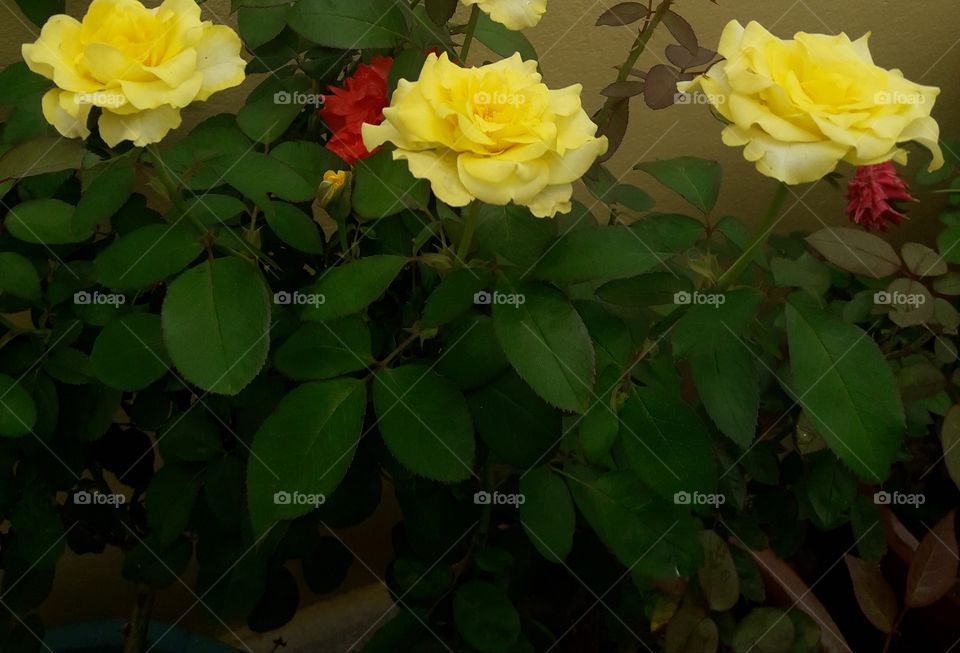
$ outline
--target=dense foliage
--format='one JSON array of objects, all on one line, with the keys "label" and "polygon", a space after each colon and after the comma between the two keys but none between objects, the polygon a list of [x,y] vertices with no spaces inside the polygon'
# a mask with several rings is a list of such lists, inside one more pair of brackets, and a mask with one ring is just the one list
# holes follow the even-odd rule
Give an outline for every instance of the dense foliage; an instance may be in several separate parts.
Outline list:
[{"label": "dense foliage", "polygon": [[[95,130],[85,141],[62,139],[42,118],[39,99],[51,85],[19,62],[0,72],[0,197],[5,215],[0,240],[0,501],[3,605],[9,613],[4,651],[40,650],[42,626],[32,613],[45,599],[64,550],[87,555],[122,548],[124,579],[148,594],[177,582],[192,558],[199,567],[193,591],[216,622],[267,631],[289,622],[300,604],[296,576],[318,595],[337,589],[355,558],[336,530],[365,522],[389,492],[403,514],[389,538],[395,556],[385,578],[400,614],[372,625],[367,651],[805,651],[876,650],[923,635],[945,650],[957,626],[928,609],[914,621],[905,612],[941,602],[956,613],[957,546],[953,520],[960,482],[960,416],[957,374],[960,280],[960,143],[946,143],[947,166],[921,176],[924,202],[948,201],[935,249],[911,242],[897,251],[881,237],[853,228],[824,227],[759,243],[742,220],[714,212],[720,193],[736,191],[717,163],[690,157],[641,163],[630,177],[638,185],[662,184],[688,202],[690,215],[657,212],[650,195],[596,163],[582,180],[592,199],[553,219],[537,219],[523,205],[448,207],[386,147],[350,166],[329,149],[317,98],[375,56],[391,55],[388,89],[417,76],[431,50],[461,56],[453,38],[468,33],[500,56],[536,57],[530,42],[475,10],[468,26],[457,22],[453,0],[385,4],[371,0],[238,1],[240,34],[250,54],[247,74],[268,72],[236,115],[219,114],[159,145],[108,147]],[[600,26],[642,23],[635,49],[597,119],[615,150],[626,127],[630,97],[643,92],[650,108],[667,108],[677,80],[714,59],[667,0],[655,14],[628,2],[600,17]],[[637,57],[662,20],[679,41],[666,50],[671,62],[630,81]],[[769,182],[779,201],[803,202],[799,194]],[[829,574],[830,594],[815,586]]]}]

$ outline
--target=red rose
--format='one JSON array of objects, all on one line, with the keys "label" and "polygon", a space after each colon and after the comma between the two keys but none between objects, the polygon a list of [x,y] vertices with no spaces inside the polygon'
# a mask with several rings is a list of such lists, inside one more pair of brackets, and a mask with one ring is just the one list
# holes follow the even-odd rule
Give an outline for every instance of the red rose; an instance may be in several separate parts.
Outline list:
[{"label": "red rose", "polygon": [[325,103],[319,114],[333,133],[325,146],[351,165],[372,155],[365,147],[362,140],[361,128],[364,123],[379,124],[383,121],[383,110],[389,103],[387,96],[387,77],[393,62],[392,58],[376,55],[369,64],[359,64],[353,75],[344,80],[344,88],[330,87],[331,95],[324,95]]},{"label": "red rose", "polygon": [[910,195],[908,185],[900,178],[891,162],[859,167],[848,187],[847,198],[849,202],[846,212],[851,220],[869,230],[886,231],[887,221],[898,224],[907,217],[890,202],[905,201],[917,201]]}]

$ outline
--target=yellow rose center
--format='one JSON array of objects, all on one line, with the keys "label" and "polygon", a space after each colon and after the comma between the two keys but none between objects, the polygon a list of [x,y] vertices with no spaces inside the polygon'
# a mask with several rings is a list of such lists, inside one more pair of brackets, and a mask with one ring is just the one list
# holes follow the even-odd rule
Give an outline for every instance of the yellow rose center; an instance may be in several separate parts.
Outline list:
[{"label": "yellow rose center", "polygon": [[93,43],[99,43],[112,46],[132,60],[137,61],[146,66],[157,66],[167,59],[168,36],[172,35],[176,26],[171,16],[161,19],[154,12],[134,3],[113,10],[103,16],[101,20],[83,20],[81,32],[81,42],[85,45]]}]

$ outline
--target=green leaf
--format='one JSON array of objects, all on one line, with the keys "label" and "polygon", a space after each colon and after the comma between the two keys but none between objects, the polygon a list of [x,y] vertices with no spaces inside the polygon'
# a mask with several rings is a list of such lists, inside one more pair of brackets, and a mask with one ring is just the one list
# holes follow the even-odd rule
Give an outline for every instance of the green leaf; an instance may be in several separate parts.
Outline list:
[{"label": "green leaf", "polygon": [[200,190],[218,186],[224,181],[224,174],[231,166],[244,158],[251,150],[251,142],[237,126],[235,116],[231,114],[221,114],[206,120],[191,131],[189,135],[172,145],[163,152],[162,161],[171,169],[173,174],[191,190]]},{"label": "green leaf", "polygon": [[373,389],[373,401],[383,439],[389,450],[400,463],[415,473],[430,479],[445,482],[460,481],[472,476],[475,451],[473,429],[467,404],[462,394],[441,376],[420,365],[408,365],[397,368],[380,370],[375,377]]},{"label": "green leaf", "polygon": [[48,245],[69,244],[81,242],[92,236],[93,228],[80,232],[73,220],[74,206],[55,199],[39,199],[21,203],[8,213],[5,225],[11,235],[25,242]]},{"label": "green leaf", "polygon": [[0,157],[0,181],[10,178],[22,178],[80,168],[87,151],[79,139],[65,139],[59,136],[37,138],[14,146]]},{"label": "green leaf", "polygon": [[[13,541],[16,553],[31,565],[41,569],[53,569],[65,547],[64,527],[52,501],[38,489],[27,489],[17,505],[11,517],[11,530],[15,537]],[[9,593],[9,588],[4,589]]]},{"label": "green leaf", "polygon": [[957,487],[960,488],[960,406],[954,405],[950,409],[944,419],[941,431],[941,444],[943,451],[944,462],[949,475]]},{"label": "green leaf", "polygon": [[834,454],[825,451],[812,456],[813,463],[803,486],[805,498],[813,509],[814,515],[820,526],[827,529],[843,522],[856,495],[857,485],[856,479]]},{"label": "green leaf", "polygon": [[470,395],[468,399],[472,415],[481,437],[499,459],[520,469],[525,469],[543,460],[559,444],[562,434],[561,414],[546,403],[517,375],[510,373]]},{"label": "green leaf", "polygon": [[14,106],[24,99],[41,94],[51,87],[51,81],[31,71],[25,62],[19,60],[0,71],[0,105]]},{"label": "green leaf", "polygon": [[388,217],[409,208],[422,208],[426,206],[429,198],[429,183],[425,180],[419,180],[413,177],[405,161],[393,159],[392,152],[387,149],[382,149],[374,155],[357,162],[352,196],[354,209],[361,218],[372,219]]},{"label": "green leaf", "polygon": [[865,480],[876,483],[884,480],[899,448],[904,429],[904,413],[894,377],[879,348],[862,330],[819,308],[803,295],[791,295],[786,308],[787,332],[795,393],[819,433],[837,456]]},{"label": "green leaf", "polygon": [[0,252],[0,291],[18,298],[25,299],[35,302],[39,302],[41,298],[41,291],[40,282],[37,270],[28,258],[14,252]]},{"label": "green leaf", "polygon": [[774,284],[779,287],[791,287],[803,289],[813,297],[821,297],[830,289],[832,282],[832,275],[829,267],[820,260],[805,252],[801,257],[795,260],[784,258],[773,258],[771,262],[771,269],[774,279]]},{"label": "green leaf", "polygon": [[269,214],[273,208],[270,202],[270,196],[290,202],[308,202],[314,199],[316,191],[306,180],[287,164],[274,157],[255,152],[251,152],[238,159],[236,156],[220,158],[214,165],[224,166],[226,170],[223,174],[223,179],[246,197],[252,200],[260,209]]},{"label": "green leaf", "polygon": [[187,204],[186,215],[188,219],[195,219],[208,227],[219,227],[229,223],[248,210],[246,205],[234,196],[209,193],[188,200]]},{"label": "green leaf", "polygon": [[701,305],[692,307],[680,320],[674,332],[674,356],[689,357],[692,376],[706,411],[724,434],[745,449],[750,445],[756,430],[760,399],[758,360],[747,344],[738,334],[743,333],[753,319],[763,297],[753,289],[734,291],[725,295],[725,302],[716,307]]},{"label": "green leaf", "polygon": [[124,205],[131,195],[135,176],[133,167],[128,160],[122,160],[112,164],[103,164],[90,183],[86,183],[73,215],[74,230],[79,233],[92,233],[100,223],[113,215]]},{"label": "green leaf", "polygon": [[878,506],[873,500],[873,496],[858,495],[854,500],[850,513],[851,525],[859,556],[868,562],[878,564],[886,552],[887,548],[884,530],[881,524],[881,514]]},{"label": "green leaf", "polygon": [[479,256],[506,265],[516,266],[526,271],[534,266],[557,234],[557,226],[553,220],[535,219],[528,209],[511,204],[506,206],[482,205],[477,223],[475,240]]},{"label": "green leaf", "polygon": [[61,14],[65,12],[65,0],[16,0],[17,5],[26,17],[37,26],[43,27],[50,17],[56,14]]},{"label": "green leaf", "polygon": [[186,380],[210,392],[235,395],[254,379],[263,366],[269,349],[270,307],[269,291],[258,269],[249,263],[236,258],[223,258],[205,262],[185,272],[170,285],[162,309],[162,320],[164,339],[172,360]]},{"label": "green leaf", "polygon": [[630,466],[647,486],[667,500],[674,500],[675,494],[680,492],[705,494],[713,492],[717,483],[717,473],[712,446],[704,426],[695,413],[680,399],[654,387],[637,388],[623,407],[621,414],[621,438]]},{"label": "green leaf", "polygon": [[304,324],[278,347],[274,355],[274,363],[277,370],[293,380],[317,380],[331,378],[352,372],[363,370],[374,363],[372,354],[370,330],[359,317],[350,317],[342,320],[319,324]]},{"label": "green leaf", "polygon": [[727,611],[736,605],[740,594],[740,585],[736,567],[729,548],[722,538],[714,530],[702,530],[699,539],[704,551],[704,565],[697,574],[700,585],[711,610],[719,612]]},{"label": "green leaf", "polygon": [[204,250],[196,231],[185,225],[172,226],[158,224],[145,226],[119,238],[100,254],[94,262],[97,278],[104,285],[117,291],[137,290],[161,281],[183,269]]},{"label": "green leaf", "polygon": [[153,478],[147,488],[146,509],[147,524],[153,535],[161,546],[172,544],[188,526],[195,501],[201,487],[201,473],[195,466],[175,465],[167,465],[162,467]]},{"label": "green leaf", "polygon": [[525,61],[538,60],[536,50],[522,32],[510,30],[500,23],[494,21],[485,13],[480,13],[478,19],[475,32],[475,38],[492,51],[504,58],[512,57],[514,53],[519,53]]},{"label": "green leaf", "polygon": [[450,273],[436,288],[427,299],[420,328],[427,329],[436,327],[446,324],[460,316],[476,304],[477,294],[489,287],[491,276],[487,271],[465,268]]},{"label": "green leaf", "polygon": [[683,508],[659,497],[629,472],[610,473],[600,476],[587,470],[574,468],[567,471],[579,480],[571,480],[568,484],[577,505],[590,525],[621,562],[642,578],[658,578],[693,575],[700,567],[704,556],[697,538],[699,525]]},{"label": "green leaf", "polygon": [[505,279],[498,285],[497,293],[516,296],[519,302],[512,304],[494,302],[493,311],[494,327],[502,348],[512,366],[533,389],[550,404],[571,412],[584,412],[590,404],[595,378],[595,353],[590,336],[583,321],[562,292],[548,286],[528,284],[512,284]]},{"label": "green leaf", "polygon": [[731,335],[712,351],[693,355],[690,359],[691,373],[699,395],[705,409],[720,431],[743,449],[747,449],[753,440],[756,431],[760,404],[760,372],[757,359],[746,344]]},{"label": "green leaf", "polygon": [[453,605],[454,620],[458,631],[469,645],[484,653],[502,653],[508,650],[520,635],[520,617],[507,595],[498,586],[486,581],[473,580],[468,582],[458,589],[454,596]]},{"label": "green leaf", "polygon": [[534,272],[536,277],[560,284],[564,284],[603,279],[619,279],[637,276],[663,264],[674,255],[690,247],[702,231],[702,226],[690,217],[665,215],[648,217],[631,226],[596,226],[574,231],[560,237],[543,256]]},{"label": "green leaf", "polygon": [[324,242],[317,225],[309,216],[293,205],[281,202],[273,202],[273,212],[266,215],[266,219],[270,227],[280,240],[300,251],[311,254],[319,254],[323,252]]},{"label": "green leaf", "polygon": [[158,447],[164,460],[168,462],[174,460],[189,462],[205,462],[218,456],[223,452],[221,431],[218,423],[209,410],[201,405],[187,408],[183,413],[173,415],[169,424],[165,425],[158,440]]},{"label": "green leaf", "polygon": [[[293,99],[311,91],[310,79],[301,74],[284,78],[270,76],[252,91],[246,102],[237,115],[237,125],[253,141],[268,143],[278,140],[303,110],[304,106],[298,103],[293,103]],[[274,7],[269,9],[251,10],[260,13],[277,13],[286,7]],[[240,16],[242,22],[245,11],[241,9]]]},{"label": "green leaf", "polygon": [[304,384],[289,393],[264,422],[254,437],[251,456],[247,468],[247,499],[255,534],[261,534],[276,520],[293,518],[308,513],[326,500],[342,481],[351,463],[356,445],[360,438],[367,400],[365,382],[353,379],[337,379],[328,381]]},{"label": "green leaf", "polygon": [[718,198],[722,177],[722,169],[718,162],[689,157],[682,157],[677,159],[640,163],[634,168],[648,173],[664,185],[677,193],[705,214],[709,214],[714,207]]},{"label": "green leaf", "polygon": [[520,505],[520,515],[522,524],[535,548],[546,558],[553,562],[559,562],[565,559],[572,549],[576,518],[572,499],[564,481],[551,471],[550,466],[542,466],[531,469],[520,477],[519,490],[525,501]]},{"label": "green leaf", "polygon": [[364,257],[355,261],[323,271],[319,280],[305,292],[322,296],[324,302],[307,306],[303,314],[303,319],[307,321],[329,321],[360,312],[373,302],[381,297],[409,260],[404,257],[384,255],[377,255]]},{"label": "green leaf", "polygon": [[108,324],[97,337],[90,358],[90,369],[99,380],[109,387],[130,392],[142,390],[164,376],[167,371],[167,357],[161,333],[161,320],[158,315],[146,313],[133,313],[119,317]]},{"label": "green leaf", "polygon": [[650,210],[654,205],[654,200],[644,191],[636,187],[626,184],[621,184],[603,165],[597,165],[584,176],[583,180],[588,189],[597,200],[610,204],[617,203],[636,212],[644,212]]},{"label": "green leaf", "polygon": [[443,354],[436,365],[436,370],[463,391],[475,389],[492,382],[509,369],[509,365],[495,334],[492,319],[486,315],[470,312],[451,323],[443,332],[444,345]]},{"label": "green leaf", "polygon": [[238,11],[238,23],[239,33],[247,47],[254,50],[268,42],[280,34],[286,26],[286,19],[289,5],[280,4],[275,6],[267,7],[241,7]]},{"label": "green leaf", "polygon": [[0,374],[0,436],[7,437],[21,437],[31,432],[36,422],[37,417],[35,403],[29,392],[14,379],[4,374]]},{"label": "green leaf", "polygon": [[314,43],[333,48],[348,49],[391,48],[397,45],[407,35],[407,27],[401,11],[394,4],[386,7],[377,0],[330,0],[320,3],[309,0],[298,0],[288,15],[288,24],[296,31]]},{"label": "green leaf", "polygon": [[753,610],[740,622],[733,634],[732,646],[735,653],[791,653],[795,635],[795,629],[793,623],[784,611],[775,608],[761,607]]},{"label": "green leaf", "polygon": [[329,171],[345,170],[349,168],[338,156],[316,142],[306,141],[284,141],[271,150],[270,156],[286,164],[304,178],[311,187],[318,188],[323,180],[324,174]]}]

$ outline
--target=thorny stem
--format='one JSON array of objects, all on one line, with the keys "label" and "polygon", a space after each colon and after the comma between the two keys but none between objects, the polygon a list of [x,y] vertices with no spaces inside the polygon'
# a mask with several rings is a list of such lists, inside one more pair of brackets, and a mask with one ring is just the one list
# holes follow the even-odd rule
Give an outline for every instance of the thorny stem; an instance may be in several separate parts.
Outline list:
[{"label": "thorny stem", "polygon": [[[652,15],[648,15],[648,19],[639,33],[633,45],[627,58],[620,67],[616,81],[621,82],[626,81],[639,58],[645,50],[650,39],[671,6],[673,0],[663,0]],[[598,113],[595,121],[603,131],[604,125],[615,104],[623,98],[609,97]]]}]

